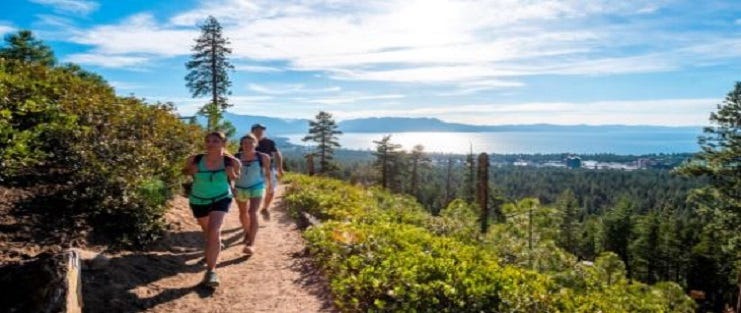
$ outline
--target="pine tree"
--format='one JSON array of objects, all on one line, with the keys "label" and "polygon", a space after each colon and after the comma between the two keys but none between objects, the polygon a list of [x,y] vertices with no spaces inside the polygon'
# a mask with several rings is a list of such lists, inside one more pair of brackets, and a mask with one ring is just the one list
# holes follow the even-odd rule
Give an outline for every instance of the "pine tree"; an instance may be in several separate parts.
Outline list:
[{"label": "pine tree", "polygon": [[431,160],[426,154],[424,150],[424,146],[420,145],[415,145],[409,157],[411,165],[410,188],[410,193],[416,197],[419,197],[419,177],[421,172],[429,168]]},{"label": "pine tree", "polygon": [[53,66],[56,62],[53,52],[50,47],[46,45],[40,40],[36,39],[32,32],[28,30],[22,30],[16,33],[5,36],[6,46],[0,49],[0,58],[17,60],[30,63],[38,63],[45,66]]},{"label": "pine tree", "polygon": [[712,126],[704,128],[704,135],[699,138],[699,144],[702,150],[696,154],[693,160],[682,167],[678,172],[691,176],[703,176],[709,178],[709,186],[696,191],[693,198],[700,208],[700,212],[711,220],[706,227],[720,237],[722,250],[730,259],[735,260],[734,264],[738,293],[737,310],[741,310],[741,82],[736,82],[734,89],[728,93],[724,101],[717,106],[717,111],[710,114],[710,122]]},{"label": "pine tree", "polygon": [[603,219],[603,242],[604,250],[613,252],[619,255],[626,267],[628,277],[632,279],[632,270],[630,266],[631,262],[629,251],[629,246],[633,237],[634,225],[634,221],[632,216],[634,211],[633,205],[627,199],[621,199],[615,207],[606,214]]},{"label": "pine tree", "polygon": [[302,139],[304,141],[312,141],[316,143],[315,151],[312,154],[319,157],[319,163],[320,167],[319,172],[321,174],[326,174],[331,172],[338,167],[332,162],[333,159],[334,149],[340,147],[337,136],[343,133],[337,129],[338,127],[331,114],[323,111],[320,111],[316,116],[314,121],[309,121],[309,134]]},{"label": "pine tree", "polygon": [[636,239],[630,245],[632,265],[634,277],[642,281],[652,284],[658,280],[658,274],[661,261],[661,252],[664,246],[661,245],[660,220],[659,214],[652,212],[648,214],[640,217],[635,230]]},{"label": "pine tree", "polygon": [[561,219],[559,227],[559,233],[557,243],[568,252],[577,255],[578,251],[578,233],[580,228],[579,219],[580,211],[576,197],[571,189],[568,189],[562,193],[557,200],[556,205],[561,214]]},{"label": "pine tree", "polygon": [[399,176],[399,172],[402,155],[400,150],[401,145],[397,144],[391,142],[391,135],[386,135],[379,141],[373,141],[376,146],[376,150],[373,154],[376,158],[374,165],[377,169],[380,175],[380,183],[383,188],[392,189],[394,182]]},{"label": "pine tree", "polygon": [[233,65],[228,61],[227,56],[233,51],[227,46],[231,43],[222,35],[222,27],[214,16],[209,16],[206,21],[201,27],[201,36],[196,39],[196,44],[192,47],[193,53],[190,61],[186,63],[186,67],[189,72],[186,76],[187,85],[193,97],[205,96],[210,95],[211,101],[200,109],[199,114],[208,117],[208,130],[216,130],[220,128],[228,128],[228,125],[220,125],[219,122],[225,109],[229,107],[226,96],[230,94],[231,82],[228,75],[228,70],[233,69]]}]

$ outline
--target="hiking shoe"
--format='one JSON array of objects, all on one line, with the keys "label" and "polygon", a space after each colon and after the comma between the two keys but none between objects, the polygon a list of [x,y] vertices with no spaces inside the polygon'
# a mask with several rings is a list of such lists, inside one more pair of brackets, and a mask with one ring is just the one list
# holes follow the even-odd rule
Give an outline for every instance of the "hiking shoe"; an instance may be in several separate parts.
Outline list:
[{"label": "hiking shoe", "polygon": [[254,247],[250,245],[246,245],[243,250],[243,253],[247,256],[251,256],[253,255],[255,251]]},{"label": "hiking shoe", "polygon": [[215,271],[211,270],[208,270],[205,275],[203,282],[204,285],[210,287],[218,287],[220,283],[218,276]]},{"label": "hiking shoe", "polygon": [[262,208],[264,209],[260,210],[260,213],[262,217],[265,221],[269,221],[270,219],[270,213],[267,208]]}]

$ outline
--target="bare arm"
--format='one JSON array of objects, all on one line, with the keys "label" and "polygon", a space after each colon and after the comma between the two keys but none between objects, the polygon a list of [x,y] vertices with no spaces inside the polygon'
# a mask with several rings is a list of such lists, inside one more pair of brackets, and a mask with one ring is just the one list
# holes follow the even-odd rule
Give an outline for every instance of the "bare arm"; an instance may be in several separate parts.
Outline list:
[{"label": "bare arm", "polygon": [[277,175],[280,179],[281,176],[283,176],[283,160],[281,152],[276,148],[276,150],[274,154],[275,156],[276,165],[277,171]]},{"label": "bare arm", "polygon": [[238,159],[230,155],[226,155],[231,159],[231,165],[229,169],[228,168],[227,173],[230,179],[230,181],[234,181],[235,180],[239,177],[241,170],[241,161]]},{"label": "bare arm", "polygon": [[198,165],[194,164],[194,160],[195,156],[190,156],[186,160],[182,170],[182,174],[190,176],[194,175],[198,171],[197,166]]},{"label": "bare arm", "polygon": [[271,190],[272,185],[271,187],[272,182],[270,178],[270,161],[271,159],[269,155],[263,153],[259,153],[262,155],[263,160],[262,165],[267,185],[267,190]]}]

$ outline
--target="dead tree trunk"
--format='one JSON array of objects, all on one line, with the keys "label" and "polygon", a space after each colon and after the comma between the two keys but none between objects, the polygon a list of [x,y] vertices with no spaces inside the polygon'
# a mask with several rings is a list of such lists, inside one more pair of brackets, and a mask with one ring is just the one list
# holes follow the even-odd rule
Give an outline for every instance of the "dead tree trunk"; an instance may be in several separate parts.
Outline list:
[{"label": "dead tree trunk", "polygon": [[477,189],[476,195],[477,203],[481,211],[480,217],[481,227],[480,232],[484,233],[488,230],[489,216],[488,202],[489,194],[489,156],[485,153],[481,153],[478,157]]}]

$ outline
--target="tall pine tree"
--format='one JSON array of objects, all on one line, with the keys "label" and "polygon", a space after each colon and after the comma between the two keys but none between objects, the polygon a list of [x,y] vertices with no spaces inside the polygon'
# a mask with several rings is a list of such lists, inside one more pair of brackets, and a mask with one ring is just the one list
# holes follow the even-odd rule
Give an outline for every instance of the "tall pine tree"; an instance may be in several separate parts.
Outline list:
[{"label": "tall pine tree", "polygon": [[421,172],[429,168],[431,160],[426,154],[424,150],[424,146],[420,145],[415,145],[409,156],[409,160],[411,164],[410,189],[409,193],[419,198],[419,181]]},{"label": "tall pine tree", "polygon": [[575,194],[571,189],[567,189],[558,197],[556,204],[556,208],[560,211],[561,217],[559,228],[559,233],[557,243],[561,247],[570,253],[577,255],[578,249],[578,243],[580,224],[580,209]]},{"label": "tall pine tree", "polygon": [[380,175],[380,182],[382,187],[396,191],[400,191],[395,188],[399,186],[397,182],[400,176],[401,165],[403,157],[402,151],[400,151],[401,145],[397,144],[391,142],[391,135],[386,135],[379,141],[373,141],[376,146],[376,150],[373,154],[376,158],[374,166],[378,171]]},{"label": "tall pine tree", "polygon": [[694,160],[684,165],[678,172],[691,176],[701,176],[709,178],[709,186],[696,191],[693,198],[700,208],[700,212],[711,220],[706,226],[706,230],[719,237],[722,252],[726,254],[725,258],[734,260],[733,265],[737,283],[737,297],[735,305],[741,311],[741,82],[736,82],[734,89],[728,93],[724,101],[717,106],[717,111],[711,113],[710,118],[711,126],[704,128],[704,135],[698,139],[702,150],[696,154]]},{"label": "tall pine tree", "polygon": [[0,58],[17,60],[29,63],[38,63],[47,66],[53,66],[56,62],[53,52],[50,47],[46,45],[40,40],[36,39],[32,32],[28,30],[22,30],[16,33],[8,35],[5,39],[6,43],[5,47],[0,48]]},{"label": "tall pine tree", "polygon": [[340,147],[337,136],[343,133],[337,129],[338,127],[331,114],[323,111],[320,111],[316,116],[314,121],[309,121],[309,134],[302,139],[304,141],[312,141],[316,143],[315,151],[311,154],[315,156],[319,157],[319,163],[320,167],[319,172],[321,174],[326,174],[331,172],[338,167],[332,162],[333,159],[334,149]]},{"label": "tall pine tree", "polygon": [[190,61],[186,63],[186,67],[189,72],[186,76],[187,85],[193,97],[211,96],[210,102],[202,107],[198,113],[208,118],[208,130],[215,130],[222,128],[230,129],[228,124],[218,125],[225,109],[229,107],[226,96],[230,94],[231,83],[227,71],[234,68],[227,58],[232,51],[228,46],[230,42],[222,35],[222,27],[214,16],[209,16],[206,21],[201,27],[201,36],[196,39],[196,44],[192,47],[193,53]]}]

